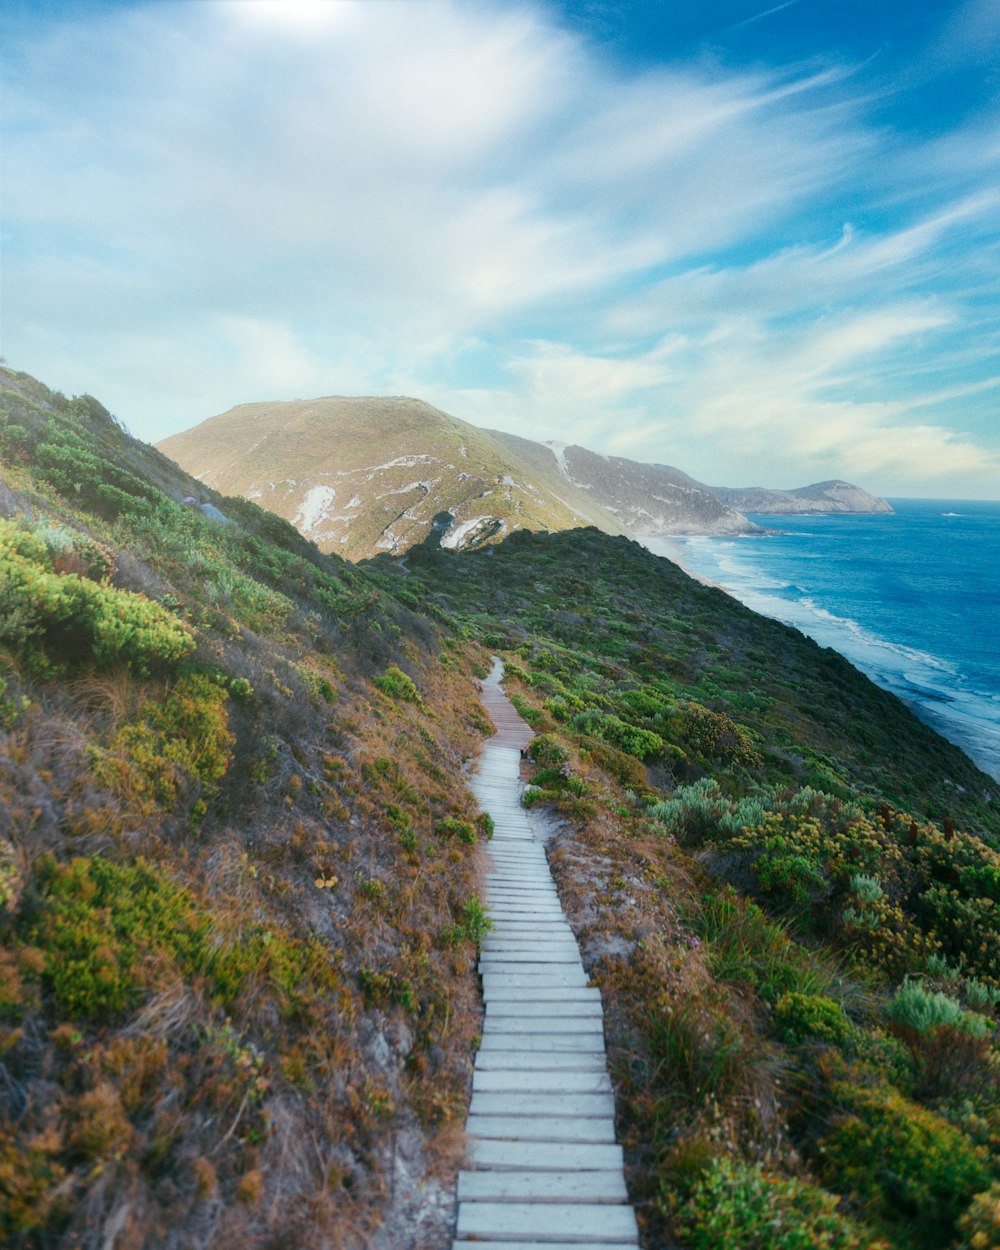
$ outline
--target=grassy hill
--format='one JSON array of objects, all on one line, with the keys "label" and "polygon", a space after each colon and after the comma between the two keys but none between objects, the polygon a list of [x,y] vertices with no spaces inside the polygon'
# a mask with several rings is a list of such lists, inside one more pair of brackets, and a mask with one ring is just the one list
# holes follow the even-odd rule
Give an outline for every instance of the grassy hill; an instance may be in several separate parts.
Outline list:
[{"label": "grassy hill", "polygon": [[[485,731],[475,680],[500,653],[516,705],[536,728],[526,803],[559,818],[549,856],[593,979],[602,986],[619,1124],[645,1248],[959,1250],[997,1245],[1000,813],[995,782],[834,653],[700,585],[626,538],[586,529],[546,535],[524,530],[478,552],[416,545],[403,566],[386,555],[355,565],[322,553],[285,521],[246,500],[221,497],[125,433],[95,399],[68,399],[23,374],[1,373],[0,416],[0,1237],[10,1246],[445,1248],[480,1007],[474,955],[485,924],[475,886],[488,829],[465,782]],[[179,502],[190,495],[222,516]]]},{"label": "grassy hill", "polygon": [[622,529],[616,518],[558,475],[555,458],[547,452],[548,466],[530,462],[490,434],[413,399],[328,398],[319,400],[241,405],[161,443],[160,448],[208,485],[232,495],[245,495],[289,520],[323,549],[357,560],[384,551],[400,554],[430,533],[434,517],[448,510],[466,543],[517,527],[558,530],[592,523],[617,534]]},{"label": "grassy hill", "polygon": [[335,398],[241,405],[161,442],[159,448],[210,487],[257,501],[290,521],[323,549],[355,560],[385,552],[401,554],[437,529],[446,547],[472,548],[520,529],[558,531],[592,524],[606,533],[746,532],[756,528],[711,492],[675,470],[600,456],[577,447],[558,449],[496,431],[478,429],[413,398]]}]

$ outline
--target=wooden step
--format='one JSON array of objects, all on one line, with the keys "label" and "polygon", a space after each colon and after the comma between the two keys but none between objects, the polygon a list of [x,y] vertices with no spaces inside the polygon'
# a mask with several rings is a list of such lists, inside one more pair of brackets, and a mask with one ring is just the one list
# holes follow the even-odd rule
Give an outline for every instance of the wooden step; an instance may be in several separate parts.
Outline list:
[{"label": "wooden step", "polygon": [[468,1154],[469,1162],[477,1169],[524,1171],[528,1170],[539,1172],[568,1170],[577,1171],[605,1171],[611,1169],[621,1171],[623,1167],[623,1153],[621,1145],[606,1143],[562,1143],[556,1151],[549,1142],[518,1141],[494,1139],[473,1139],[469,1144]]},{"label": "wooden step", "polygon": [[560,1069],[544,1070],[499,1070],[489,1069],[476,1069],[473,1076],[473,1092],[510,1092],[523,1093],[534,1091],[548,1094],[565,1093],[611,1093],[610,1079],[606,1071],[580,1071]]},{"label": "wooden step", "polygon": [[618,1168],[604,1171],[461,1171],[458,1180],[458,1202],[575,1202],[603,1204],[622,1204],[628,1201],[622,1170]]},{"label": "wooden step", "polygon": [[605,1117],[564,1117],[548,1115],[537,1116],[471,1115],[467,1117],[466,1132],[474,1137],[516,1141],[528,1141],[558,1143],[590,1143],[615,1144],[614,1125]]},{"label": "wooden step", "polygon": [[601,1118],[613,1121],[614,1113],[614,1100],[610,1091],[601,1093],[537,1092],[519,1092],[509,1091],[481,1092],[473,1091],[470,1107],[470,1116],[526,1116],[534,1118],[542,1116],[564,1117]]},{"label": "wooden step", "polygon": [[573,1240],[581,1244],[591,1246],[611,1243],[638,1245],[638,1231],[634,1213],[630,1206],[590,1203],[540,1203],[473,1202],[459,1204],[457,1239],[477,1239],[509,1242],[513,1238],[546,1242]]},{"label": "wooden step", "polygon": [[483,701],[499,732],[488,743],[471,786],[482,809],[492,815],[496,832],[487,849],[490,863],[483,892],[493,928],[483,941],[478,965],[486,1008],[480,1047],[475,1060],[472,1101],[466,1126],[468,1167],[459,1176],[457,1230],[452,1250],[494,1246],[496,1250],[633,1250],[639,1244],[635,1216],[627,1201],[621,1147],[614,1141],[614,1102],[605,1056],[601,997],[584,970],[575,936],[564,915],[544,851],[520,802],[521,751],[533,736],[500,689],[501,664],[498,660],[483,686]]}]

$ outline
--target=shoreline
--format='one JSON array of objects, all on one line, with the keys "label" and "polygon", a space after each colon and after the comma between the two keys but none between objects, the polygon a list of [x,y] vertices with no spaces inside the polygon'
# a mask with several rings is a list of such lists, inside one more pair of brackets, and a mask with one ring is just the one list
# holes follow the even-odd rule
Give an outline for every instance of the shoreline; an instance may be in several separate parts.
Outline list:
[{"label": "shoreline", "polygon": [[[930,691],[924,699],[910,687],[906,675],[860,658],[857,649],[841,645],[841,632],[834,627],[827,631],[834,636],[834,641],[820,637],[787,614],[766,611],[749,597],[739,594],[736,588],[707,576],[685,558],[686,536],[645,536],[637,540],[654,554],[670,560],[701,585],[719,590],[751,610],[794,628],[823,646],[829,646],[877,685],[899,699],[919,720],[962,751],[987,776],[1000,784],[1000,729],[996,733],[996,745],[992,750],[982,748],[982,728],[991,724],[954,707],[951,714],[941,711],[942,704],[947,705],[945,696],[935,697]],[[895,645],[873,634],[876,645],[889,646]],[[842,635],[849,640],[850,636],[845,628]],[[731,536],[720,536],[724,542]],[[966,728],[964,721],[972,722]]]}]

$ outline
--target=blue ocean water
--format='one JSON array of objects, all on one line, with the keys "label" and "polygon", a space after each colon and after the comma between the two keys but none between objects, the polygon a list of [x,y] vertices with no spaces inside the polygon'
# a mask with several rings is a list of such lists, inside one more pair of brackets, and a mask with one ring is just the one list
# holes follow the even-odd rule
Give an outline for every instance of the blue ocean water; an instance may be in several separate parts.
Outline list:
[{"label": "blue ocean water", "polygon": [[750,519],[779,533],[735,538],[690,538],[650,540],[651,548],[676,560],[691,573],[719,585],[753,609],[793,625],[823,645],[838,650],[874,680],[906,701],[920,717],[958,745],[984,770],[1000,781],[1000,502],[891,499],[892,515],[754,516]]}]

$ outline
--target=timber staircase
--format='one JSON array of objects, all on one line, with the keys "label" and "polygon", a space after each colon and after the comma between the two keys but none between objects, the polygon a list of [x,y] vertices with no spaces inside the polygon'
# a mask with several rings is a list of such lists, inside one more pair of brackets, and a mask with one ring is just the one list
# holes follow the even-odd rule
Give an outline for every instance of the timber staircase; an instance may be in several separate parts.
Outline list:
[{"label": "timber staircase", "polygon": [[613,1096],[607,1070],[600,993],[589,985],[576,940],[564,916],[541,842],[535,840],[520,801],[519,754],[533,734],[501,690],[502,664],[498,659],[483,686],[483,701],[498,731],[487,743],[472,786],[481,808],[492,816],[496,829],[489,849],[492,865],[487,877],[487,904],[494,928],[483,944],[480,965],[485,1004],[485,1024],[474,1068],[472,1101],[466,1127],[469,1140],[468,1168],[459,1174],[457,1227],[453,1250],[477,1246],[508,1250],[629,1250],[639,1245],[636,1220],[626,1194],[621,1146],[615,1143]]}]

